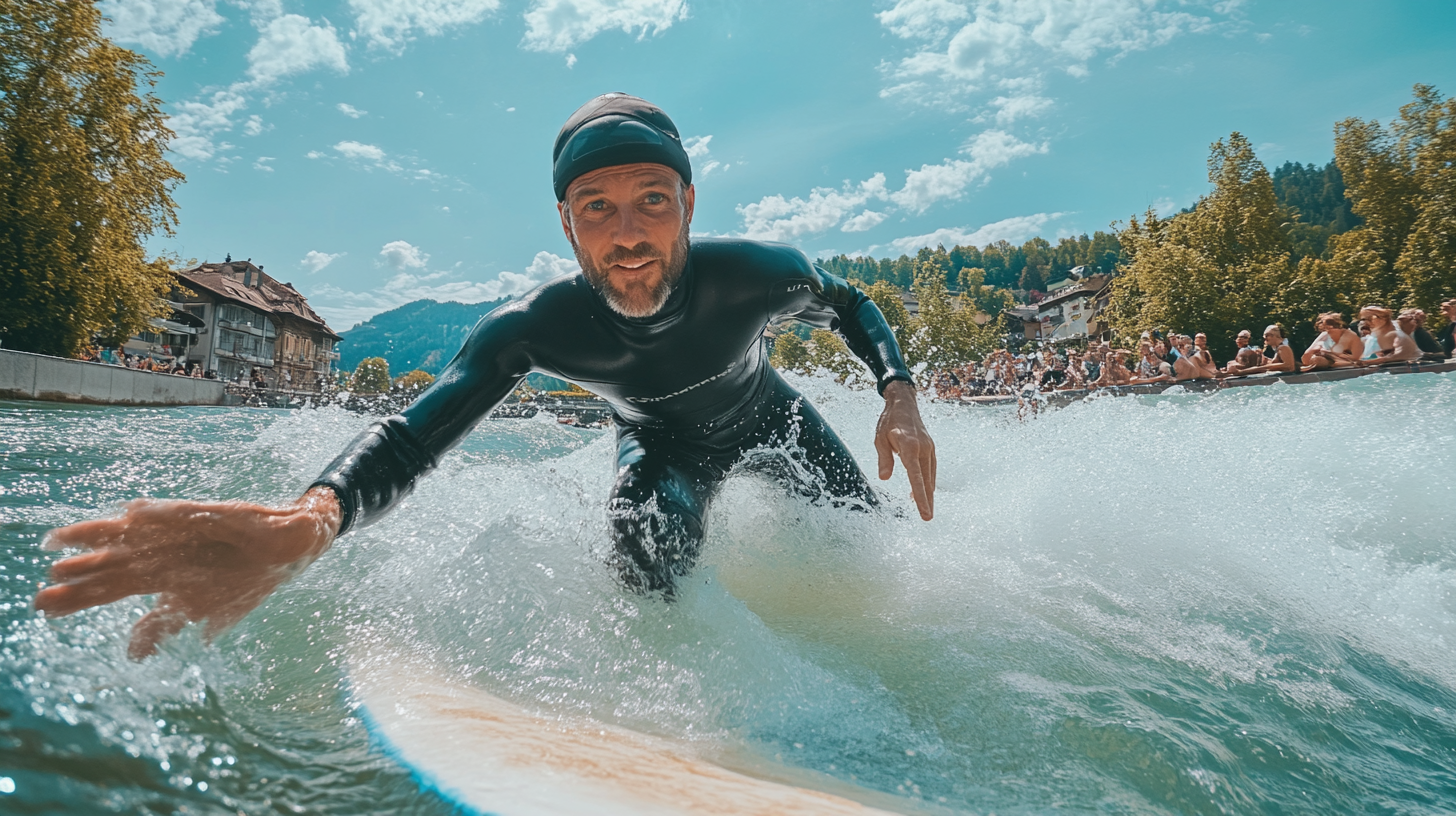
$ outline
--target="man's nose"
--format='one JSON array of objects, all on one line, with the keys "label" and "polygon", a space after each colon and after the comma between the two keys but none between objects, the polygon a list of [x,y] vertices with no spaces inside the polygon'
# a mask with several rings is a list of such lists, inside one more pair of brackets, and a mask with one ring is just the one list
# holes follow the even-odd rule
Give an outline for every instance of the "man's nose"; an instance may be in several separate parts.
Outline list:
[{"label": "man's nose", "polygon": [[618,209],[617,216],[614,220],[612,237],[615,244],[625,247],[634,247],[647,239],[648,234],[644,220],[631,206]]}]

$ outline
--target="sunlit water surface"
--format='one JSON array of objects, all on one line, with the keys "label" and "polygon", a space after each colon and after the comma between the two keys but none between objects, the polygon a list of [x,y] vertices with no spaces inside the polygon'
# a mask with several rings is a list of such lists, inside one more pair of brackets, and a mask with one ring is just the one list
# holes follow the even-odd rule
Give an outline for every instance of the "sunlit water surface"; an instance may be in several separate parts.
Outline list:
[{"label": "sunlit water surface", "polygon": [[[613,447],[609,434],[531,420],[487,421],[386,521],[342,539],[332,552],[209,649],[192,630],[141,665],[125,660],[126,631],[144,607],[138,600],[47,622],[28,603],[54,556],[37,548],[44,529],[105,513],[134,496],[290,500],[369,419],[336,410],[115,409],[0,402],[0,813],[451,813],[372,742],[351,704],[344,671],[349,655],[383,647],[415,649],[493,692],[542,711],[586,716],[699,743],[706,754],[757,755],[957,813],[1451,813],[1456,790],[1456,375],[1416,375],[1194,395],[1098,399],[1022,421],[1010,410],[927,406],[941,461],[935,522],[923,524],[910,508],[902,474],[886,485],[897,514],[874,517],[808,505],[754,476],[734,477],[713,509],[703,559],[674,604],[625,594],[602,563]],[[813,379],[797,381],[870,468],[877,397]]]}]

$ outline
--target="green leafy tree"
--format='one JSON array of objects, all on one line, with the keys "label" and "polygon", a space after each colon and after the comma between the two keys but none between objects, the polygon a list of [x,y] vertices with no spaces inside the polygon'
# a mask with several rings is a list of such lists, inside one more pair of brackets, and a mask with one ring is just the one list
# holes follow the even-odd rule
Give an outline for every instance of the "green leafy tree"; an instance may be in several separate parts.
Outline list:
[{"label": "green leafy tree", "polygon": [[6,347],[56,355],[74,355],[98,333],[111,343],[137,332],[166,310],[162,297],[174,283],[169,260],[147,258],[143,243],[154,233],[172,234],[176,221],[171,192],[184,178],[164,157],[171,133],[152,89],[159,75],[142,56],[114,45],[100,34],[101,16],[93,3],[68,0],[0,0],[0,215],[0,338]]},{"label": "green leafy tree", "polygon": [[814,329],[811,333],[810,358],[806,368],[812,370],[825,369],[832,373],[839,383],[859,383],[868,375],[863,363],[853,355],[841,337],[834,332],[822,329]]},{"label": "green leafy tree", "polygon": [[1191,210],[1163,220],[1150,210],[1141,223],[1134,217],[1118,238],[1124,259],[1123,274],[1114,280],[1112,296],[1107,313],[1110,325],[1123,342],[1130,342],[1146,330],[1156,328],[1190,334],[1206,332],[1216,352],[1231,353],[1233,335],[1246,327],[1257,334],[1266,323],[1282,318],[1283,293],[1293,274],[1286,234],[1281,227],[1285,215],[1274,193],[1272,180],[1245,137],[1238,133],[1211,145],[1207,176],[1215,189]]},{"label": "green leafy tree", "polygon": [[1000,321],[994,321],[982,326],[975,321],[978,311],[974,303],[963,294],[955,297],[950,295],[940,268],[931,263],[924,263],[913,288],[920,306],[914,333],[905,351],[908,365],[915,366],[923,364],[932,369],[941,370],[960,366],[982,359],[986,353],[999,346]]},{"label": "green leafy tree", "polygon": [[391,382],[389,367],[387,361],[380,357],[372,357],[361,361],[355,370],[350,380],[349,388],[352,392],[360,394],[380,394],[390,390]]},{"label": "green leafy tree", "polygon": [[431,374],[422,370],[415,369],[395,379],[393,383],[394,388],[406,393],[415,394],[422,392],[435,381],[435,377]]},{"label": "green leafy tree", "polygon": [[771,365],[782,370],[803,371],[810,361],[810,352],[804,341],[792,332],[786,331],[776,336],[770,359]]}]

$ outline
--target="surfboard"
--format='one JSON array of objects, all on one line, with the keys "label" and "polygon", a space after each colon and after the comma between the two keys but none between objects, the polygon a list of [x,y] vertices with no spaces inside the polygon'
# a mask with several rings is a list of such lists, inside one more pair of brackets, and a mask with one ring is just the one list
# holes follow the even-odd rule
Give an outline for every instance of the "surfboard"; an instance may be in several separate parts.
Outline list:
[{"label": "surfboard", "polygon": [[[662,816],[722,814],[776,816],[870,816],[874,814],[922,812],[911,802],[857,787],[833,778],[787,768],[769,769],[767,776],[814,778],[836,794],[732,770],[703,756],[696,746],[581,717],[558,717],[532,711],[466,682],[413,662],[373,656],[348,662],[349,686],[360,716],[374,740],[424,786],[466,812],[496,816]],[[861,802],[895,800],[895,811],[880,810]]]}]

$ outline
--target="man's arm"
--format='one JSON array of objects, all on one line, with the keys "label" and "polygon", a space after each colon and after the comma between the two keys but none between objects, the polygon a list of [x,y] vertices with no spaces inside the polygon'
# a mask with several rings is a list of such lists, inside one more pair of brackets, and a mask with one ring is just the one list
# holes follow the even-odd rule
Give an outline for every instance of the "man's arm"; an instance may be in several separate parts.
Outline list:
[{"label": "man's arm", "polygon": [[936,474],[935,446],[920,416],[913,378],[904,361],[892,330],[877,306],[856,287],[816,266],[809,265],[805,289],[796,301],[786,305],[781,316],[791,316],[816,326],[839,331],[852,352],[867,365],[875,376],[878,390],[885,400],[885,407],[877,424],[875,439],[879,478],[886,481],[893,474],[894,456],[899,456],[906,470],[917,507],[924,521],[932,519]]},{"label": "man's arm", "polygon": [[207,621],[203,637],[210,639],[239,621],[276,589],[311,564],[348,528],[376,519],[407,494],[424,473],[506,395],[530,366],[511,325],[515,318],[507,314],[496,320],[487,315],[433,387],[402,414],[376,424],[355,440],[300,499],[277,509],[244,502],[206,502],[141,499],[128,503],[119,517],[82,522],[48,532],[44,545],[49,549],[80,548],[87,551],[58,561],[51,569],[52,583],[35,595],[35,607],[51,616],[62,616],[136,595],[158,594],[157,604],[134,625],[129,654],[136,660],[154,653],[159,643],[191,622]]}]

